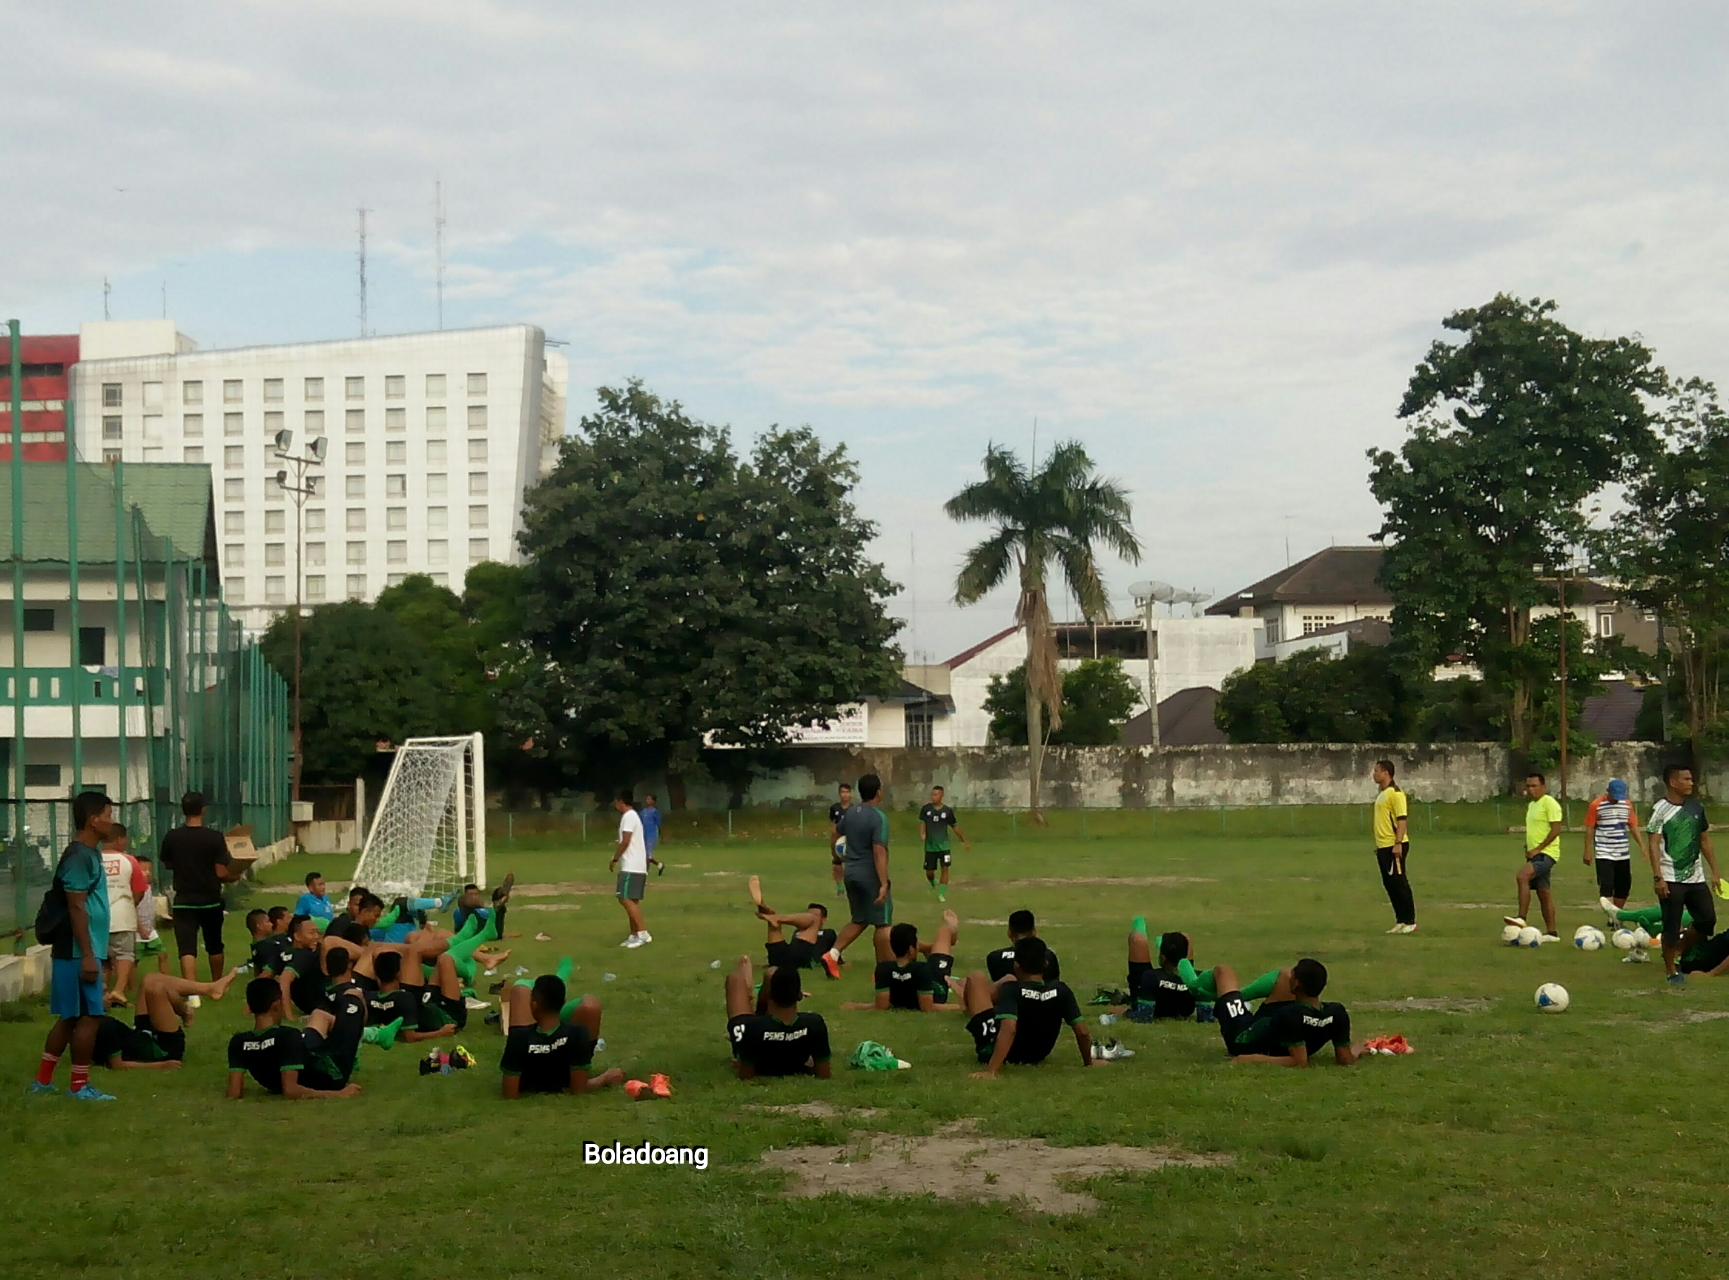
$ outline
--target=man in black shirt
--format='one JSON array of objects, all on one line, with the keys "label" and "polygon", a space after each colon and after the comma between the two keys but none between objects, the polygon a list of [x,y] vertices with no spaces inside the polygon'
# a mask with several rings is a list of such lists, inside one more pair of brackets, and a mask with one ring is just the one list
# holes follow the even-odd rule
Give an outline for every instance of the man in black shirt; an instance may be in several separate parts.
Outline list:
[{"label": "man in black shirt", "polygon": [[[921,810],[919,816],[919,830],[924,853],[924,867],[928,882],[937,891],[939,901],[945,901],[950,876],[951,854],[949,838],[950,829],[959,836],[970,852],[970,843],[961,830],[954,810],[946,804],[944,788],[939,785],[932,788],[930,801]],[[941,872],[940,884],[937,879],[939,867]]]},{"label": "man in black shirt", "polygon": [[830,1078],[830,1043],[825,1021],[819,1014],[801,1012],[797,1007],[803,993],[798,970],[779,966],[768,971],[759,997],[753,1000],[752,966],[748,956],[740,956],[737,967],[726,978],[727,1035],[738,1078],[811,1074],[825,1080]]},{"label": "man in black shirt", "polygon": [[[839,967],[827,955],[837,936],[834,930],[827,928],[827,907],[812,901],[804,912],[781,914],[766,905],[762,897],[760,878],[753,874],[748,880],[748,889],[758,916],[767,928],[766,952],[768,966],[807,969],[820,958],[824,963],[824,969],[832,979],[839,979]],[[790,941],[786,939],[784,931],[788,925],[796,931]]]},{"label": "man in black shirt", "polygon": [[568,1022],[560,1016],[565,1006],[566,986],[556,975],[549,974],[538,977],[532,987],[512,986],[507,1001],[506,1043],[501,1060],[503,1097],[510,1101],[531,1093],[583,1093],[595,1091],[624,1080],[623,1071],[613,1067],[590,1080],[589,1070],[598,1036],[600,1006],[592,997],[585,997]]},{"label": "man in black shirt", "polygon": [[[938,932],[938,941],[928,948],[936,964],[922,958],[916,925],[904,922],[891,928],[889,943],[895,958],[877,963],[874,976],[875,1000],[868,1004],[853,1002],[842,1003],[843,1010],[881,1010],[898,1009],[927,1012],[937,1008],[958,1009],[958,1005],[948,1003],[949,987],[937,968],[945,960],[952,965],[952,945],[945,940],[953,932],[947,924]],[[946,948],[941,954],[936,950],[939,946]]]},{"label": "man in black shirt", "polygon": [[1254,1013],[1241,993],[1234,971],[1221,964],[1213,970],[1220,995],[1214,1008],[1228,1054],[1234,1061],[1306,1068],[1327,1044],[1333,1044],[1336,1064],[1351,1066],[1362,1055],[1362,1047],[1351,1045],[1349,1014],[1341,1003],[1320,1001],[1329,976],[1323,963],[1307,957],[1279,974],[1272,993]]},{"label": "man in black shirt", "polygon": [[[360,1094],[360,1086],[346,1080],[328,1089],[322,1075],[308,1069],[315,1055],[323,1056],[336,1028],[336,1016],[326,1010],[314,1011],[304,1032],[287,1024],[280,988],[269,978],[253,978],[246,987],[246,1000],[255,1022],[253,1031],[236,1033],[230,1040],[228,1052],[229,1076],[227,1095],[231,1100],[243,1097],[245,1080],[249,1074],[264,1090],[292,1099],[350,1097]],[[353,1024],[363,1024],[364,1016],[358,1006],[347,1016]]]},{"label": "man in black shirt", "polygon": [[[397,1038],[407,1043],[453,1035],[458,1031],[454,1020],[441,1017],[423,1000],[420,981],[422,973],[418,960],[406,964],[402,953],[394,950],[381,950],[369,957],[377,988],[366,992],[369,1042],[388,1048]],[[389,1032],[388,1038],[374,1038],[373,1031]],[[411,977],[417,980],[412,986],[404,980]]]},{"label": "man in black shirt", "polygon": [[830,834],[827,844],[832,860],[831,870],[837,897],[846,897],[843,881],[844,845],[841,821],[852,802],[852,789],[849,783],[841,782],[838,789],[839,799],[829,807]]},{"label": "man in black shirt", "polygon": [[1128,942],[1128,964],[1129,990],[1132,1002],[1123,1012],[1132,1020],[1139,1022],[1162,1020],[1186,1020],[1194,1017],[1198,1001],[1195,993],[1184,980],[1179,971],[1179,965],[1186,960],[1192,961],[1192,946],[1187,936],[1179,932],[1169,932],[1159,936],[1158,964],[1152,962],[1151,947],[1145,931],[1131,930]]},{"label": "man in black shirt", "polygon": [[113,1069],[177,1069],[183,1062],[186,1040],[185,1029],[193,1020],[196,1012],[185,1004],[185,996],[194,995],[221,1000],[237,973],[231,970],[220,982],[202,983],[155,972],[147,973],[142,978],[138,1009],[131,1024],[106,1015],[99,1022],[93,1063]]},{"label": "man in black shirt", "polygon": [[327,986],[322,961],[328,940],[320,937],[317,919],[306,916],[297,916],[292,923],[288,935],[290,946],[271,967],[273,980],[279,984],[284,1007],[297,1009],[301,1014],[308,1014],[319,1008],[327,1008],[326,999]]},{"label": "man in black shirt", "polygon": [[294,948],[288,932],[276,929],[269,912],[255,908],[246,914],[245,922],[251,938],[250,964],[255,975],[280,971],[282,959]]},{"label": "man in black shirt", "polygon": [[1014,973],[1009,980],[994,985],[985,973],[976,972],[968,976],[963,989],[963,1003],[969,1015],[967,1030],[972,1035],[977,1060],[987,1065],[971,1078],[994,1078],[1005,1064],[1035,1064],[1043,1062],[1055,1046],[1064,1025],[1071,1027],[1084,1066],[1094,1066],[1090,1036],[1072,991],[1063,982],[1045,982],[1045,947],[1043,941],[1032,937],[1017,942]]},{"label": "man in black shirt", "polygon": [[[400,984],[413,996],[419,1013],[404,1023],[422,1033],[458,1034],[466,1028],[468,1011],[462,984],[444,938],[418,933],[407,943],[371,943],[355,964],[355,977],[370,993],[381,987],[385,957],[397,957]],[[428,1038],[422,1035],[404,1038],[411,1039]]]},{"label": "man in black shirt", "polygon": [[204,825],[205,797],[196,790],[184,793],[181,805],[186,824],[169,832],[162,841],[159,864],[173,872],[173,920],[183,978],[195,977],[198,937],[202,933],[213,982],[223,976],[225,953],[222,934],[224,915],[222,886],[239,880],[223,834]]},{"label": "man in black shirt", "polygon": [[[989,952],[986,957],[986,971],[992,982],[998,982],[1011,975],[1014,969],[1015,946],[1022,938],[1037,937],[1035,915],[1029,910],[1015,910],[1008,918],[1007,932],[1011,942],[1009,946]],[[1056,953],[1046,945],[1047,967],[1044,976],[1046,981],[1054,982],[1060,979],[1060,966]]]}]

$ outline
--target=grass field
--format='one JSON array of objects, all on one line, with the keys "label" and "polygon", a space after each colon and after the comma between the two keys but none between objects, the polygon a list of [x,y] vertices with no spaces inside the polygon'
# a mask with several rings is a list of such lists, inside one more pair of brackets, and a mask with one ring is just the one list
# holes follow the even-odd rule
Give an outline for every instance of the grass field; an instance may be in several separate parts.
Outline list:
[{"label": "grass field", "polygon": [[[1518,859],[1516,837],[1436,836],[1413,846],[1421,933],[1393,938],[1371,852],[1357,839],[1108,836],[991,843],[958,853],[950,902],[964,922],[957,969],[978,967],[1009,911],[1030,906],[1083,1003],[1098,983],[1121,984],[1129,917],[1192,933],[1201,965],[1223,960],[1249,973],[1311,953],[1325,961],[1357,1035],[1401,1031],[1417,1046],[1414,1057],[1300,1071],[1228,1065],[1213,1026],[1113,1026],[1138,1057],[1082,1071],[1067,1040],[1048,1064],[977,1082],[961,1017],[838,1012],[842,999],[868,999],[867,938],[841,982],[807,981],[837,1043],[835,1080],[736,1082],[727,1068],[719,961],[762,952],[743,877],[758,871],[772,902],[793,905],[832,893],[819,842],[737,838],[662,844],[672,869],[651,884],[646,907],[654,945],[621,951],[622,915],[608,893],[607,848],[519,834],[507,854],[521,880],[581,891],[517,898],[513,957],[539,973],[570,953],[577,985],[605,1003],[603,1065],[673,1076],[672,1100],[636,1105],[620,1094],[498,1101],[498,1035],[473,1021],[464,1037],[483,1069],[422,1079],[413,1047],[364,1051],[359,1100],[329,1103],[223,1099],[225,1039],[247,1020],[239,993],[200,1014],[180,1073],[97,1073],[120,1103],[97,1108],[23,1094],[48,1022],[42,1004],[12,1006],[0,1031],[9,1271],[14,1275],[373,1276],[393,1274],[822,1277],[862,1270],[891,1275],[1455,1276],[1480,1271],[1547,1276],[1643,1265],[1679,1277],[1722,1273],[1721,1065],[1729,1051],[1729,983],[1698,979],[1682,993],[1662,991],[1662,970],[1560,945],[1522,952],[1497,945]],[[1013,1205],[933,1198],[787,1198],[766,1149],[848,1143],[850,1130],[925,1136],[971,1118],[980,1137],[1175,1148],[1230,1157],[1223,1166],[1102,1175],[1085,1183],[1097,1212],[1048,1217]],[[707,1144],[709,1170],[584,1166],[583,1141]],[[1564,934],[1596,921],[1595,888],[1571,836],[1556,878]],[[933,928],[939,911],[908,846],[896,850],[897,916]],[[843,1055],[863,1037],[885,1041],[915,1068],[885,1075],[846,1070]],[[1477,1013],[1366,1007],[1407,998],[1490,998]],[[881,1113],[863,1120],[762,1110],[816,1099]],[[1540,981],[1561,981],[1574,998],[1566,1015],[1537,1014],[1531,996]],[[276,885],[295,881],[315,860],[299,858],[262,874]],[[1002,1158],[998,1185],[1026,1176],[1031,1154]],[[230,956],[244,956],[238,914],[229,920]],[[338,879],[353,861],[323,857],[316,865]],[[283,900],[255,890],[247,906]]]}]

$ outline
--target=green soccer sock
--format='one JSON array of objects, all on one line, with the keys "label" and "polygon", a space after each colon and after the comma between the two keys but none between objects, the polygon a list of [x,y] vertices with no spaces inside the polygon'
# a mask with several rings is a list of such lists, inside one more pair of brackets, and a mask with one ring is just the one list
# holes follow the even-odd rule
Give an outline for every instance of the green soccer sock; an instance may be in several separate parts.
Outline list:
[{"label": "green soccer sock", "polygon": [[1131,932],[1140,933],[1145,935],[1147,931],[1146,921],[1144,915],[1137,915],[1133,920],[1131,924]]},{"label": "green soccer sock", "polygon": [[1619,924],[1626,926],[1640,926],[1653,933],[1660,930],[1662,917],[1660,904],[1644,908],[1621,908],[1617,913]]},{"label": "green soccer sock", "polygon": [[1204,974],[1197,972],[1189,959],[1185,957],[1178,961],[1177,970],[1179,976],[1186,986],[1199,997],[1209,1001],[1216,1000],[1217,995],[1213,982],[1213,971],[1209,969]]},{"label": "green soccer sock", "polygon": [[1245,1000],[1259,1000],[1271,995],[1277,983],[1280,970],[1274,969],[1259,976],[1241,989],[1241,994]]},{"label": "green soccer sock", "polygon": [[403,1026],[403,1020],[398,1018],[387,1024],[366,1027],[363,1032],[363,1042],[388,1050],[393,1046],[396,1036]]},{"label": "green soccer sock", "polygon": [[392,904],[388,911],[382,916],[374,928],[386,930],[398,922],[401,916],[401,905],[399,901]]},{"label": "green soccer sock", "polygon": [[561,959],[556,968],[555,972],[560,981],[567,984],[574,967],[572,957],[565,956]]},{"label": "green soccer sock", "polygon": [[586,996],[577,996],[566,1001],[560,1012],[560,1023],[568,1023]]}]

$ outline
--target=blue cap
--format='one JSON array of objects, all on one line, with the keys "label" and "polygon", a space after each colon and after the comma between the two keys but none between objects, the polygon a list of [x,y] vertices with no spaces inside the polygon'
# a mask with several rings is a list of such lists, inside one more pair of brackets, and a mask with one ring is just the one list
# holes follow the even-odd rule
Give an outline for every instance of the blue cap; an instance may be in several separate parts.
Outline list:
[{"label": "blue cap", "polygon": [[1624,801],[1628,795],[1628,786],[1623,780],[1616,778],[1609,781],[1607,787],[1608,798],[1612,801]]}]

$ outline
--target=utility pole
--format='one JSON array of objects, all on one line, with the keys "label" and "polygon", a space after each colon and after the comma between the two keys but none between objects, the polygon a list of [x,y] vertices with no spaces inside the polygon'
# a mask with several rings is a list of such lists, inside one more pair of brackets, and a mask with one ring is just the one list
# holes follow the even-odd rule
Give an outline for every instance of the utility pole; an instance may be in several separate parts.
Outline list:
[{"label": "utility pole", "polygon": [[23,466],[21,324],[14,318],[8,322],[9,347],[11,521],[12,597],[12,685],[13,738],[12,747],[13,784],[15,919],[19,927],[14,953],[23,954],[27,947],[28,889],[26,882],[26,844],[27,836],[25,702],[26,688],[24,630],[24,470]]},{"label": "utility pole", "polygon": [[1559,716],[1559,779],[1560,797],[1564,812],[1568,796],[1568,710],[1567,663],[1567,638],[1569,618],[1567,610],[1566,589],[1568,566],[1562,564],[1558,576],[1559,616],[1559,667],[1560,689]]},{"label": "utility pole", "polygon": [[435,181],[435,255],[437,310],[437,326],[440,332],[444,329],[444,234],[446,222],[441,178]]},{"label": "utility pole", "polygon": [[104,320],[108,322],[111,318],[110,309],[110,304],[111,286],[108,278],[105,276],[103,282],[103,302]]},{"label": "utility pole", "polygon": [[278,486],[285,492],[293,494],[296,513],[296,579],[294,614],[294,647],[292,691],[292,716],[291,801],[300,800],[303,763],[301,716],[303,606],[303,511],[305,500],[317,492],[317,477],[306,475],[309,469],[321,466],[326,455],[327,441],[325,436],[314,437],[301,455],[291,454],[292,430],[284,429],[276,434],[274,456],[294,469],[294,483],[289,484],[289,472],[286,467],[277,473]]},{"label": "utility pole", "polygon": [[358,256],[360,337],[367,336],[368,326],[367,276],[366,272],[367,262],[366,252],[367,232],[366,220],[369,210],[361,205],[358,209],[358,224],[359,246]]}]

